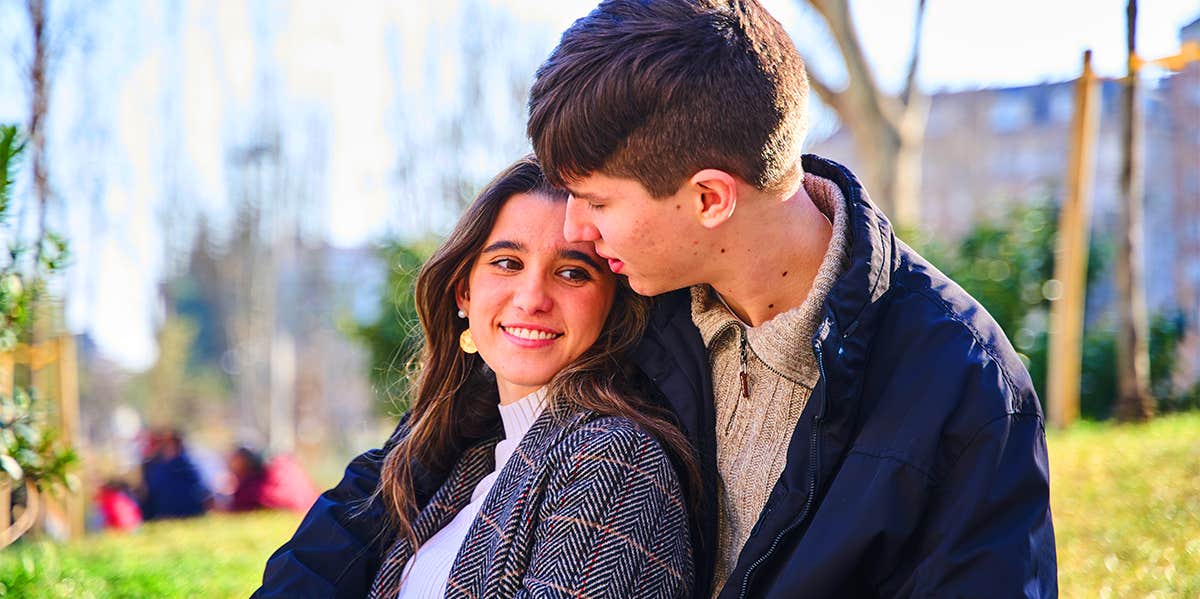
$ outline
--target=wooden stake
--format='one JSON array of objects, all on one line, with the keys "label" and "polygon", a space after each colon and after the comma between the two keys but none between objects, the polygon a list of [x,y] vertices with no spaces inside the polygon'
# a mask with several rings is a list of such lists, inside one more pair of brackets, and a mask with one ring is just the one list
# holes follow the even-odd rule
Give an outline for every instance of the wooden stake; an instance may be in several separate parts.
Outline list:
[{"label": "wooden stake", "polygon": [[1091,49],[1083,54],[1083,71],[1076,85],[1076,106],[1073,121],[1066,194],[1059,214],[1058,235],[1055,262],[1055,277],[1060,291],[1051,300],[1048,363],[1047,400],[1050,422],[1059,427],[1069,426],[1079,415],[1080,378],[1082,359],[1082,334],[1086,292],[1086,279],[1091,213],[1091,200],[1095,168],[1095,149],[1099,117],[1096,78],[1091,65]]}]

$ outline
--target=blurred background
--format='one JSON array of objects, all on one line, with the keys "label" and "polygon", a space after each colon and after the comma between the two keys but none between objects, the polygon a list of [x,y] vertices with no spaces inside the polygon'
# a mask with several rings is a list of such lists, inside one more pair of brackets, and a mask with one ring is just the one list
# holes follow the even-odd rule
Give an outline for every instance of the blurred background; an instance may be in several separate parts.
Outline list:
[{"label": "blurred background", "polygon": [[[0,260],[0,524],[0,596],[245,596],[252,590],[268,554],[290,534],[317,490],[333,485],[350,457],[383,443],[404,407],[406,360],[420,343],[409,291],[413,274],[482,183],[530,147],[524,135],[527,93],[534,72],[569,24],[596,4],[587,0],[445,0],[437,2],[234,0],[0,0],[0,126],[0,236],[10,250]],[[808,149],[855,169],[905,238],[985,304],[1026,360],[1048,413],[1063,596],[1200,596],[1200,137],[1200,3],[1195,0],[957,0],[762,0],[791,33],[808,65],[814,90]]]}]

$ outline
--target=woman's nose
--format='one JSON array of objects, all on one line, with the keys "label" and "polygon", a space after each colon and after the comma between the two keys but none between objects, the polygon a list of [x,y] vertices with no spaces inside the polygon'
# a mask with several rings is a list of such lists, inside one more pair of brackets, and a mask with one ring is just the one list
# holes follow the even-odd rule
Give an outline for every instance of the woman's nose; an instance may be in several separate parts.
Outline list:
[{"label": "woman's nose", "polygon": [[544,312],[550,310],[553,302],[545,281],[543,277],[529,273],[529,276],[524,277],[514,299],[516,306],[525,312],[530,314]]}]

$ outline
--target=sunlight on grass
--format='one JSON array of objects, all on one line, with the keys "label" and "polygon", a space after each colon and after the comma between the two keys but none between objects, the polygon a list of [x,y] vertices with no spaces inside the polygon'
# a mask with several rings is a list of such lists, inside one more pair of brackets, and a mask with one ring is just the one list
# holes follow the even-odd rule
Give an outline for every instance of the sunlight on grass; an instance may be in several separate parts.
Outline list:
[{"label": "sunlight on grass", "polygon": [[1058,545],[1060,586],[1065,597],[1200,597],[1200,414],[1173,415],[1142,425],[1085,424],[1066,432],[1052,432],[1049,439],[1052,480],[1052,502]]},{"label": "sunlight on grass", "polygon": [[246,515],[219,515],[187,520],[149,523],[133,534],[99,534],[67,545],[39,542],[17,545],[0,553],[0,597],[108,599],[148,597],[247,597],[258,586],[264,565],[271,552],[290,536],[299,522],[300,515],[286,512],[260,512]]}]

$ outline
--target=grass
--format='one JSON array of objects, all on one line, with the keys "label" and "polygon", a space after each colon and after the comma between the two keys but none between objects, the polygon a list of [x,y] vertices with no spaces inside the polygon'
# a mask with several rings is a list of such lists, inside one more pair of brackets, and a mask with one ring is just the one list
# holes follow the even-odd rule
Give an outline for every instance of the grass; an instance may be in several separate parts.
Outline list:
[{"label": "grass", "polygon": [[1140,425],[1084,424],[1064,432],[1052,432],[1049,438],[1052,480],[1052,503],[1058,546],[1060,586],[1063,597],[1200,597],[1200,414],[1192,413],[1165,417]]},{"label": "grass", "polygon": [[[1052,431],[1049,437],[1052,477],[1052,504],[1057,535],[1060,584],[1062,597],[1200,597],[1200,413],[1168,416],[1142,425],[1082,424],[1068,431]],[[101,534],[65,545],[34,541],[0,551],[0,597],[46,598],[245,597],[257,586],[267,556],[292,533],[300,517],[289,513],[257,513],[245,515],[218,515],[195,520],[148,524],[132,535]]]},{"label": "grass", "polygon": [[178,597],[247,597],[258,585],[269,554],[292,534],[299,522],[300,515],[284,512],[257,512],[248,514],[209,516],[197,519],[148,523],[132,534],[101,533],[66,545],[44,542],[23,543],[0,552],[0,597],[107,599]]}]

